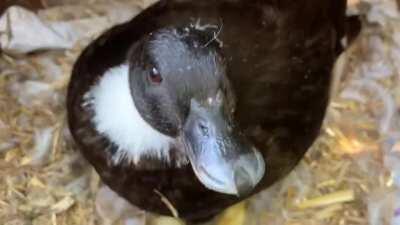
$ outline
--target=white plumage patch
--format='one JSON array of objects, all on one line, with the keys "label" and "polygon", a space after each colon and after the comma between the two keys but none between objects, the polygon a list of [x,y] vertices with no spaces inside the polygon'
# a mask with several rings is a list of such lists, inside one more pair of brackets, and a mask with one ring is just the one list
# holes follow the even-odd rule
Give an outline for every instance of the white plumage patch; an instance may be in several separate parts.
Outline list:
[{"label": "white plumage patch", "polygon": [[113,143],[118,146],[118,150],[113,159],[115,163],[119,163],[122,159],[126,159],[136,164],[140,158],[144,156],[149,156],[164,160],[169,162],[169,151],[171,146],[176,140],[159,132],[149,125],[141,116],[136,108],[132,98],[129,85],[128,65],[124,65],[112,68],[106,72],[99,82],[86,94],[84,105],[90,106],[94,113],[93,122],[97,131],[105,136]]}]

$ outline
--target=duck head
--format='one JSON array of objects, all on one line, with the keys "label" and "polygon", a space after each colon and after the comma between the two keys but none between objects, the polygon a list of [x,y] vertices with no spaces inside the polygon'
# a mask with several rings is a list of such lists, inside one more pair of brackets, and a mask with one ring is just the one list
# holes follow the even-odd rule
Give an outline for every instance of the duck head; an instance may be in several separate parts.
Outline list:
[{"label": "duck head", "polygon": [[251,144],[236,125],[234,120],[235,100],[233,90],[226,75],[226,66],[217,41],[208,32],[191,27],[179,29],[163,29],[151,34],[132,48],[129,57],[129,80],[133,101],[139,113],[145,121],[158,131],[163,134],[181,141],[186,155],[198,179],[208,188],[223,193],[241,195],[249,193],[260,180],[264,174],[265,167],[263,158],[259,151]]},{"label": "duck head", "polygon": [[[128,72],[129,90],[136,112],[149,127],[135,134],[139,136],[143,133],[156,133],[174,142],[191,165],[199,181],[209,189],[222,193],[242,196],[251,192],[264,175],[265,165],[262,155],[241,132],[234,119],[235,105],[235,97],[233,89],[226,75],[226,65],[218,41],[215,40],[214,33],[192,27],[183,28],[163,28],[146,36],[132,46],[128,55]],[[144,130],[150,128],[155,131],[149,132]],[[122,126],[137,126],[137,124],[127,125],[123,124]],[[147,135],[147,139],[152,138]]]}]

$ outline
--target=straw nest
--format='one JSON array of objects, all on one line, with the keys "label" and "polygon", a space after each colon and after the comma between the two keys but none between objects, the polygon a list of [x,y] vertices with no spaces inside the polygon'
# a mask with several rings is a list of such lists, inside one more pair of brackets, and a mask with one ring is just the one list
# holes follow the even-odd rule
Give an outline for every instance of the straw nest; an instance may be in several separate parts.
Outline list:
[{"label": "straw nest", "polygon": [[[349,0],[349,13],[363,15],[363,28],[360,35],[349,49],[338,60],[334,73],[335,77],[331,103],[321,135],[300,165],[285,179],[268,190],[228,210],[214,222],[222,225],[229,224],[283,224],[287,225],[314,224],[395,224],[397,207],[395,197],[400,203],[399,192],[395,185],[400,185],[400,132],[399,128],[400,86],[400,13],[394,0]],[[1,54],[0,62],[0,224],[13,225],[25,224],[42,225],[62,225],[103,224],[105,220],[119,225],[119,215],[100,215],[96,207],[96,195],[101,184],[98,176],[79,154],[73,143],[67,128],[64,108],[66,88],[73,62],[89,39],[80,41],[74,48],[64,51],[46,51],[17,57]],[[53,7],[40,12],[42,17],[53,21],[86,18],[94,19],[108,17],[110,8],[109,3],[89,1],[70,5]],[[144,1],[114,1],[121,6],[127,6],[138,11],[150,3]],[[150,224],[180,224],[176,219],[152,217]],[[111,26],[112,20],[106,20],[105,26]]]}]

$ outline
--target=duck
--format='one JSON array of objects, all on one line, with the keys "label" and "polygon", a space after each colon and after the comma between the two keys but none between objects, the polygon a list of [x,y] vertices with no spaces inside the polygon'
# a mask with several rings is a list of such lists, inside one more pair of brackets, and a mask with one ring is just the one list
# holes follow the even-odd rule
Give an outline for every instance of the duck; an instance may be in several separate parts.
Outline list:
[{"label": "duck", "polygon": [[195,223],[209,220],[227,208],[264,190],[283,178],[293,170],[319,135],[329,101],[333,67],[336,60],[344,49],[341,41],[345,36],[346,0],[201,0],[162,0],[155,3],[127,22],[115,26],[104,32],[84,49],[74,65],[67,93],[67,105],[68,123],[73,138],[84,158],[92,165],[106,185],[131,204],[149,212],[171,216],[171,210],[160,197],[161,193],[185,221]]}]

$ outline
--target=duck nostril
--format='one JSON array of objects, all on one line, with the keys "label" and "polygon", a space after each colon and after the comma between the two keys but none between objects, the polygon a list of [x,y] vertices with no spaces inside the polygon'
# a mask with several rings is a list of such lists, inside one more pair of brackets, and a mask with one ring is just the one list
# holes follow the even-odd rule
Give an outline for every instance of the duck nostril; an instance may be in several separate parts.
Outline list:
[{"label": "duck nostril", "polygon": [[202,135],[207,136],[208,136],[209,132],[209,129],[206,123],[202,122],[198,122],[200,123],[198,125],[200,130],[202,134]]}]

